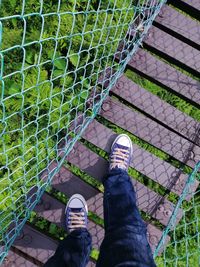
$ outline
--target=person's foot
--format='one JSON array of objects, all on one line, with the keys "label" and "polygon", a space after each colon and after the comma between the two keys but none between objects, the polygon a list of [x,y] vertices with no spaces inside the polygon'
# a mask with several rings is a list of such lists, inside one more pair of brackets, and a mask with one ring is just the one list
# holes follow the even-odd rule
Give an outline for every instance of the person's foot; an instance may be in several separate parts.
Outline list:
[{"label": "person's foot", "polygon": [[74,194],[69,200],[67,204],[65,213],[66,215],[66,225],[68,232],[73,232],[71,231],[76,230],[82,228],[87,228],[87,221],[88,209],[86,201],[82,195],[78,194]]},{"label": "person's foot", "polygon": [[111,170],[114,168],[119,168],[127,171],[130,164],[131,158],[132,158],[133,150],[131,139],[126,134],[122,134],[118,136],[114,141],[111,148],[110,159],[109,170]]}]

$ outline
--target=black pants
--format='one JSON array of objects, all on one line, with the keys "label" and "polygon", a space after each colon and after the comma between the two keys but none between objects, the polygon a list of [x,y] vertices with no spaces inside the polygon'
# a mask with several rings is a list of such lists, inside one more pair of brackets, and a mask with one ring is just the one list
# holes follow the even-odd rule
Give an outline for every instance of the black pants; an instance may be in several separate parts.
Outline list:
[{"label": "black pants", "polygon": [[[98,267],[126,267],[130,266],[145,267],[155,267],[155,265],[150,247],[147,240],[146,233],[146,227],[141,217],[136,204],[135,192],[127,172],[117,168],[114,168],[109,174],[107,178],[104,182],[105,191],[104,196],[104,212],[105,236],[101,245],[99,258],[96,265]],[[91,237],[89,233],[85,228],[71,232],[66,239],[61,242],[56,251],[54,256],[50,258],[44,266],[47,267],[85,267],[88,263],[91,250]]]}]

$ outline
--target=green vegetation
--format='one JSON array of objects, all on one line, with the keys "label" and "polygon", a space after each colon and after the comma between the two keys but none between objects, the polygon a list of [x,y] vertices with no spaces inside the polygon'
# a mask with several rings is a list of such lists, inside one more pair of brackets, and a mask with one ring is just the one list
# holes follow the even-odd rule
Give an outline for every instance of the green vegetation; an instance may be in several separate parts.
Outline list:
[{"label": "green vegetation", "polygon": [[106,0],[100,2],[96,0],[89,1],[37,1],[33,0],[25,1],[21,4],[16,0],[1,1],[0,18],[2,33],[0,30],[0,96],[0,131],[1,135],[0,144],[0,175],[1,179],[0,188],[0,217],[1,233],[6,233],[6,229],[12,220],[16,220],[16,213],[20,219],[26,215],[26,195],[31,187],[36,184],[40,186],[42,182],[38,177],[52,159],[58,159],[58,145],[65,136],[70,137],[69,127],[73,125],[74,118],[77,117],[78,112],[84,112],[85,116],[91,116],[87,109],[86,102],[90,94],[90,90],[107,66],[120,67],[112,61],[120,40],[124,37],[133,18],[135,10],[134,1]]}]

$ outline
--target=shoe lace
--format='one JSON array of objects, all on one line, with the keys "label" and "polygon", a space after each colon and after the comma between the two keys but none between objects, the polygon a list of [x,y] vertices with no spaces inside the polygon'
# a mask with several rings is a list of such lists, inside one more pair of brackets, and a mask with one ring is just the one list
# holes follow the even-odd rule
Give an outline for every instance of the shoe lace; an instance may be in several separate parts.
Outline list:
[{"label": "shoe lace", "polygon": [[129,159],[128,151],[127,149],[119,148],[115,148],[110,158],[110,167],[111,169],[117,167],[125,169],[128,167],[128,157]]},{"label": "shoe lace", "polygon": [[85,213],[83,212],[75,212],[71,210],[70,212],[69,210],[69,218],[68,227],[69,231],[71,231],[78,228],[86,228],[86,226]]}]

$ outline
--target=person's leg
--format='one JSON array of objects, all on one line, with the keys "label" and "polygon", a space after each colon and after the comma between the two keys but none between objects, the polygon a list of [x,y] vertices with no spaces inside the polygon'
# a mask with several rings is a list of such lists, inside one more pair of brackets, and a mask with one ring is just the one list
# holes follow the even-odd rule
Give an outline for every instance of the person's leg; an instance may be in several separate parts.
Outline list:
[{"label": "person's leg", "polygon": [[91,237],[89,233],[86,229],[79,229],[72,232],[62,241],[60,243],[55,253],[47,262],[44,266],[45,267],[85,267],[87,264],[89,260],[89,256],[91,251]]},{"label": "person's leg", "polygon": [[79,229],[72,232],[68,235],[66,239],[61,242],[60,243],[54,255],[47,262],[44,266],[45,267],[85,267],[89,260],[89,256],[91,251],[91,237],[89,233],[86,229]]},{"label": "person's leg", "polygon": [[69,235],[62,241],[60,243],[54,255],[45,263],[44,267],[85,267],[88,263],[91,250],[91,242],[92,244],[91,236],[88,231],[86,227],[87,227],[87,205],[84,199],[81,195],[77,194],[71,197],[67,205],[66,210],[66,224]]},{"label": "person's leg", "polygon": [[[147,240],[146,233],[146,228],[136,204],[135,192],[127,172],[130,161],[130,155],[132,152],[132,145],[130,139],[124,140],[125,136],[121,139],[119,139],[120,135],[115,141],[111,153],[111,159],[109,175],[104,181],[105,192],[104,193],[104,213],[105,233],[105,237],[101,245],[99,258],[97,262],[97,267],[124,267],[128,266],[147,267],[151,267],[156,266],[154,262],[150,247]],[[125,145],[122,145],[124,141]]]}]

